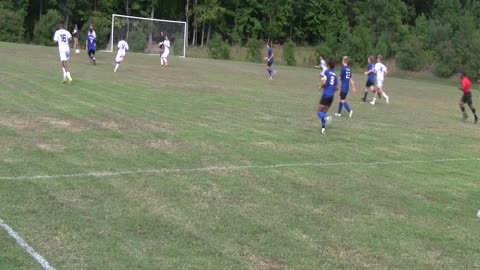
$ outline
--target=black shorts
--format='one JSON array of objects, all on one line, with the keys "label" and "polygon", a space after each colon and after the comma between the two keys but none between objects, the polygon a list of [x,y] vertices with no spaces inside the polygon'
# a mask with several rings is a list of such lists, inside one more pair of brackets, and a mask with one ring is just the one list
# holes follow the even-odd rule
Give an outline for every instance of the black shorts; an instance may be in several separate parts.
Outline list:
[{"label": "black shorts", "polygon": [[341,100],[345,100],[348,94],[348,92],[340,92],[340,98]]},{"label": "black shorts", "polygon": [[329,97],[325,97],[323,95],[320,101],[320,105],[327,106],[325,107],[330,107],[333,102],[334,98],[334,96]]},{"label": "black shorts", "polygon": [[366,84],[367,89],[369,87],[374,86],[374,82],[370,81],[367,81]]},{"label": "black shorts", "polygon": [[95,55],[96,50],[88,50],[88,55]]},{"label": "black shorts", "polygon": [[464,94],[462,98],[462,102],[463,102],[469,105],[470,107],[472,104],[472,96],[471,92],[467,92],[469,93]]},{"label": "black shorts", "polygon": [[268,63],[267,61],[267,66],[270,67],[273,65],[273,61],[269,61]]}]

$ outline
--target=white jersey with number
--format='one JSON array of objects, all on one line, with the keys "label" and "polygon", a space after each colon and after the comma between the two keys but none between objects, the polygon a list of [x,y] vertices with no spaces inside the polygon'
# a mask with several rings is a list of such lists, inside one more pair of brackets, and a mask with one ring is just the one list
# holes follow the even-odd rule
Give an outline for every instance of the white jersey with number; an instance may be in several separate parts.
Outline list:
[{"label": "white jersey with number", "polygon": [[120,40],[117,46],[118,48],[117,56],[118,55],[125,55],[126,51],[127,50],[129,49],[128,44],[125,40]]},{"label": "white jersey with number", "polygon": [[170,42],[169,40],[165,40],[163,44],[164,51],[162,55],[163,58],[165,58],[169,55],[170,49]]},{"label": "white jersey with number", "polygon": [[54,41],[58,42],[58,46],[60,54],[61,53],[65,53],[70,51],[69,45],[69,41],[72,37],[72,36],[69,31],[68,31],[64,29],[60,29],[56,31],[53,38]]},{"label": "white jersey with number", "polygon": [[375,72],[377,76],[377,81],[383,81],[385,77],[385,73],[389,72],[388,71],[387,68],[384,64],[380,63],[376,63],[375,66]]},{"label": "white jersey with number", "polygon": [[127,50],[129,49],[128,44],[126,41],[122,40],[120,40],[117,46],[118,48],[117,54],[116,57],[116,62],[121,62],[125,56]]}]

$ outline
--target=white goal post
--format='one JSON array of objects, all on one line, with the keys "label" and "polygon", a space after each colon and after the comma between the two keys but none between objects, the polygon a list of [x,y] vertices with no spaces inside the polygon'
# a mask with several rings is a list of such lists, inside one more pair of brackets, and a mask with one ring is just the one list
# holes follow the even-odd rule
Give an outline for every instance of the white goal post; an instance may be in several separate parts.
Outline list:
[{"label": "white goal post", "polygon": [[129,51],[157,54],[159,53],[159,47],[158,45],[162,31],[169,37],[171,44],[171,54],[185,57],[187,41],[186,32],[187,27],[186,22],[178,21],[155,19],[121,15],[116,14],[112,14],[111,31],[109,42],[105,51],[113,52],[117,43],[123,39],[129,44]]}]

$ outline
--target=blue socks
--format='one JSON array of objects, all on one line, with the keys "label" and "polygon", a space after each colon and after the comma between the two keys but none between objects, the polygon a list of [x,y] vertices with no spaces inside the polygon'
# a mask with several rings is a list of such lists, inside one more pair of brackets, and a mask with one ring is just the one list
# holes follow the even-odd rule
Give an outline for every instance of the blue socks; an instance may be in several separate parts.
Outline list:
[{"label": "blue socks", "polygon": [[272,69],[270,68],[268,68],[268,72],[270,77],[272,77]]},{"label": "blue socks", "polygon": [[322,128],[325,128],[326,122],[325,117],[325,115],[326,117],[325,112],[318,111],[317,114],[318,116],[321,120]]},{"label": "blue socks", "polygon": [[368,91],[366,91],[365,90],[363,99],[366,99],[368,94]]},{"label": "blue socks", "polygon": [[344,103],[340,102],[339,103],[338,110],[338,114],[340,114],[343,108],[343,105],[349,114],[351,110],[348,103],[345,101]]}]

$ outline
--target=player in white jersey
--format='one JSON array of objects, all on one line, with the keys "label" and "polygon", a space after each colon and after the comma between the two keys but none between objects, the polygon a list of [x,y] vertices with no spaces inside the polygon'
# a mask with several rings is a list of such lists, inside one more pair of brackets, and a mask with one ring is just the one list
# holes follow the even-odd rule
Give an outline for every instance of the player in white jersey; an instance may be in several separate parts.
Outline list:
[{"label": "player in white jersey", "polygon": [[72,39],[72,36],[69,31],[67,31],[64,27],[64,23],[62,20],[59,24],[59,28],[55,33],[53,39],[55,41],[58,43],[59,53],[63,71],[63,81],[64,83],[68,82],[68,84],[71,84],[72,80],[69,69],[68,64],[69,57],[70,51],[69,43]]},{"label": "player in white jersey", "polygon": [[127,50],[129,49],[128,44],[124,39],[120,40],[117,47],[118,49],[115,61],[116,62],[116,66],[115,67],[114,72],[116,72],[120,64],[121,63],[122,63],[125,57],[126,51]]},{"label": "player in white jersey", "polygon": [[325,72],[328,68],[323,56],[320,56],[320,65],[318,66],[313,66],[316,68],[322,69],[321,73],[319,74],[322,76],[323,76]]},{"label": "player in white jersey", "polygon": [[165,41],[163,43],[163,52],[161,58],[161,65],[163,65],[166,69],[168,66],[168,62],[167,58],[169,54],[170,50],[170,42],[169,37],[166,33],[165,37]]},{"label": "player in white jersey", "polygon": [[382,55],[378,55],[377,58],[377,63],[376,63],[374,68],[376,76],[377,81],[376,92],[373,99],[370,103],[370,104],[375,105],[376,99],[376,95],[378,94],[380,98],[380,94],[381,95],[385,98],[387,105],[389,102],[389,98],[384,91],[383,85],[385,77],[388,74],[388,70],[386,66],[382,63],[382,59],[383,59]]}]

